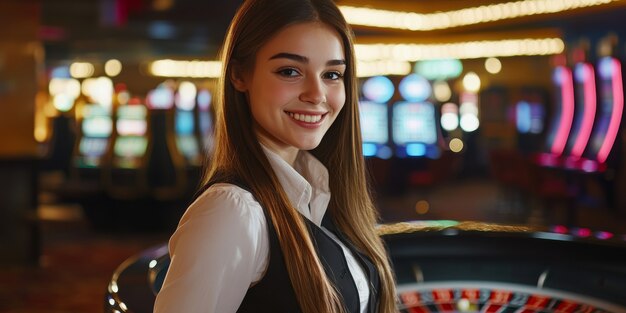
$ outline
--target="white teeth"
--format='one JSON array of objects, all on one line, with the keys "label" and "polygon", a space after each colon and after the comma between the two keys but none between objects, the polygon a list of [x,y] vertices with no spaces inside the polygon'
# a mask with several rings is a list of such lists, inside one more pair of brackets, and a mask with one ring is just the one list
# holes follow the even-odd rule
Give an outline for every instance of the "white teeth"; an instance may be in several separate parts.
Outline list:
[{"label": "white teeth", "polygon": [[322,115],[309,115],[294,113],[289,113],[291,112],[287,113],[293,118],[296,120],[308,123],[315,123],[320,121],[322,117]]}]

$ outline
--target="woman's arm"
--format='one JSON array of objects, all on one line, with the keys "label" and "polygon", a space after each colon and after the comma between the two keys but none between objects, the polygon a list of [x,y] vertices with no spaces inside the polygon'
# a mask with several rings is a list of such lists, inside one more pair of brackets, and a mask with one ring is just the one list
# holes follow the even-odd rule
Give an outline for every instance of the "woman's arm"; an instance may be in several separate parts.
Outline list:
[{"label": "woman's arm", "polygon": [[226,184],[217,184],[210,188],[187,209],[169,243],[171,263],[162,288],[157,297],[154,310],[155,313],[177,312],[236,312],[251,283],[260,279],[267,264],[268,252],[268,244],[266,223],[262,209],[249,193],[238,187]]}]

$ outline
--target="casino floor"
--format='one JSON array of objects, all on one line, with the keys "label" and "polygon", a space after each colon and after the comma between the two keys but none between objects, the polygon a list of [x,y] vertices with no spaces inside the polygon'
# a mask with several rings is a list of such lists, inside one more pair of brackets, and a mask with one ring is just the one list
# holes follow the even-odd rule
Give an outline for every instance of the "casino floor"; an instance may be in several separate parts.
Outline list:
[{"label": "casino floor", "polygon": [[[0,268],[0,312],[31,313],[102,312],[104,292],[114,270],[127,258],[147,248],[167,241],[171,230],[144,232],[132,231],[116,232],[94,231],[82,214],[82,209],[78,205],[55,202],[53,198],[42,195],[38,215],[41,232],[41,254],[39,266],[13,266]],[[547,224],[545,210],[527,210],[514,203],[502,203],[498,186],[488,179],[467,179],[431,189],[428,194],[428,209],[417,212],[415,203],[424,195],[417,193],[379,200],[378,205],[385,210],[380,214],[384,222],[423,219],[477,220],[497,223],[528,224]],[[610,212],[603,210],[580,209],[578,213],[579,226],[596,230],[600,229],[622,234],[626,233],[626,224]]]}]

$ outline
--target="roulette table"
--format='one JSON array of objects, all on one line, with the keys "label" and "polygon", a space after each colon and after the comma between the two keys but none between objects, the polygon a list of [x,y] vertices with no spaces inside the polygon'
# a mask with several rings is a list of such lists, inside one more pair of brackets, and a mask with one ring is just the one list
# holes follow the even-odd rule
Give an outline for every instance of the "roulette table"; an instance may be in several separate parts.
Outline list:
[{"label": "roulette table", "polygon": [[606,236],[604,232],[597,232],[598,236],[592,234],[582,237],[580,229],[573,229],[571,233],[556,232],[526,227],[467,222],[434,223],[430,222],[410,222],[391,225],[382,225],[381,230],[389,251],[397,281],[401,312],[483,312],[487,313],[576,312],[626,312],[626,247],[623,239],[617,236]]},{"label": "roulette table", "polygon": [[[578,236],[582,232],[572,229],[571,233],[519,226],[449,221],[416,221],[379,225],[378,229],[387,246],[396,278],[400,312],[414,313],[445,312],[518,313],[609,313],[626,313],[626,242],[619,236],[594,235],[590,230],[587,236]],[[169,262],[166,245],[159,245],[130,258],[115,271],[107,289],[104,304],[105,312],[151,312],[155,297],[161,287]]]},{"label": "roulette table", "polygon": [[407,284],[399,287],[398,292],[401,303],[401,312],[421,313],[432,312],[484,312],[488,313],[505,312],[533,313],[540,312],[621,312],[625,310],[611,303],[573,293],[514,284],[472,281],[447,281],[438,283]]}]

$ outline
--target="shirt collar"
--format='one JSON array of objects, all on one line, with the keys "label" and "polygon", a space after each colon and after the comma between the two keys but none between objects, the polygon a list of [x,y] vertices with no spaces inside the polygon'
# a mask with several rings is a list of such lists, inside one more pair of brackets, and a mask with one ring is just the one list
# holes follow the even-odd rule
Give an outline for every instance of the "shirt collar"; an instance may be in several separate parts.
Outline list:
[{"label": "shirt collar", "polygon": [[323,164],[307,151],[300,151],[297,156],[293,167],[291,166],[277,154],[262,145],[261,145],[278,179],[291,203],[300,213],[319,226],[326,211],[330,198],[330,193],[328,183],[328,172]]}]

